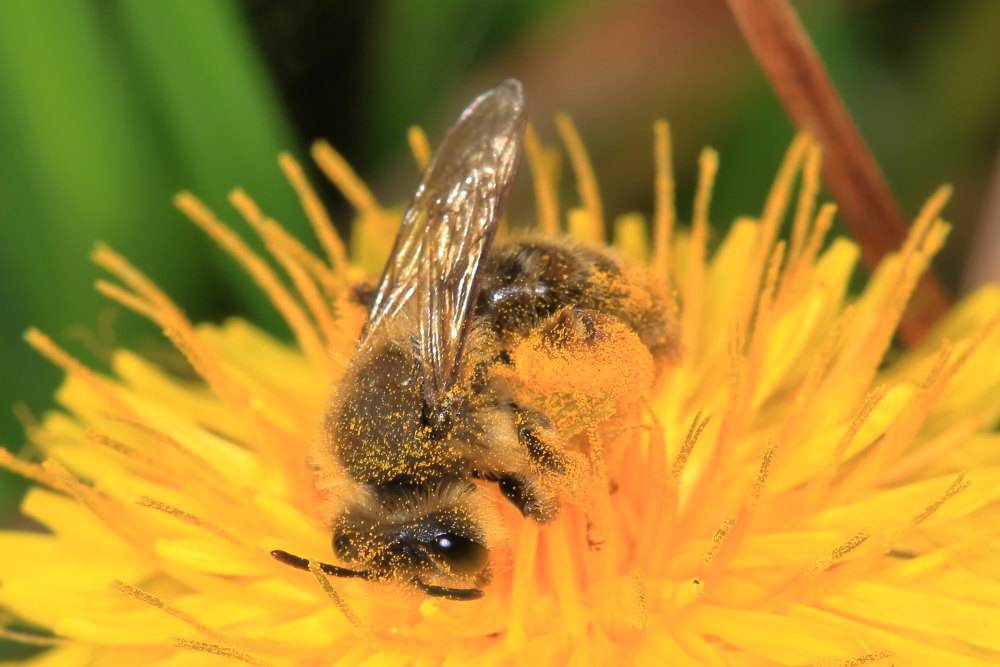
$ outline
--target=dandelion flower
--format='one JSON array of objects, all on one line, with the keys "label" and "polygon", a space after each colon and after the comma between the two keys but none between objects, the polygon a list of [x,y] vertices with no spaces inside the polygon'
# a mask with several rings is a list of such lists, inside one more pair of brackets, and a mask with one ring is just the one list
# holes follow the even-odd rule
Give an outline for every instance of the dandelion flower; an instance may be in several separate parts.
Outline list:
[{"label": "dandelion flower", "polygon": [[[1000,376],[1000,291],[989,287],[963,300],[917,347],[893,350],[892,337],[914,285],[947,234],[939,215],[948,191],[934,194],[916,220],[905,246],[884,261],[858,295],[847,291],[859,250],[849,239],[826,240],[835,207],[817,203],[820,151],[804,136],[793,142],[759,216],[739,219],[717,240],[708,219],[717,154],[704,150],[691,225],[675,225],[668,127],[654,124],[655,208],[649,221],[630,213],[607,223],[583,146],[568,119],[559,118],[583,205],[560,213],[555,192],[555,153],[529,132],[526,149],[543,231],[561,228],[589,243],[609,235],[675,293],[681,354],[654,382],[648,360],[624,343],[613,373],[572,373],[572,363],[529,364],[533,385],[611,409],[577,411],[574,438],[588,453],[593,482],[581,498],[566,498],[557,521],[540,528],[497,499],[507,526],[507,545],[493,553],[495,575],[482,600],[464,601],[380,593],[371,582],[327,578],[315,564],[305,573],[271,559],[272,548],[330,560],[330,533],[316,511],[323,501],[305,461],[322,421],[330,389],[348,361],[365,314],[346,297],[358,281],[375,277],[386,259],[399,211],[384,209],[328,144],[316,144],[312,156],[358,210],[350,250],[341,241],[298,164],[288,155],[279,160],[316,231],[325,256],[316,256],[238,190],[230,195],[234,208],[264,242],[271,257],[262,257],[192,195],[180,194],[175,203],[244,267],[288,323],[295,340],[290,345],[242,320],[196,325],[139,270],[106,246],[98,246],[93,259],[116,279],[97,283],[100,292],[157,323],[201,378],[182,380],[127,349],[116,352],[109,376],[89,370],[37,330],[27,333],[28,342],[67,372],[57,398],[62,407],[28,429],[43,459],[38,464],[3,454],[0,463],[37,482],[20,509],[46,532],[0,532],[0,604],[5,611],[4,637],[52,646],[24,665],[216,665],[223,658],[252,665],[456,664],[843,665],[986,665],[1000,658],[1000,549],[998,543]],[[427,162],[427,140],[416,130],[410,136],[419,163]]]}]

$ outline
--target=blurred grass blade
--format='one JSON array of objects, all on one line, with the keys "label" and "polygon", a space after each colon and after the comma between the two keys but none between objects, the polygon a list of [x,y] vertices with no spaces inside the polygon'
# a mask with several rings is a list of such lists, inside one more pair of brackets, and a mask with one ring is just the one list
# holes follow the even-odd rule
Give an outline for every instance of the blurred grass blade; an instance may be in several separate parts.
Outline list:
[{"label": "blurred grass blade", "polygon": [[[132,2],[116,4],[132,62],[152,108],[161,124],[160,134],[166,141],[165,149],[176,161],[185,181],[176,184],[175,190],[190,189],[210,205],[223,220],[232,221],[236,218],[225,197],[234,186],[242,186],[270,216],[280,221],[293,233],[304,239],[311,237],[293,192],[277,168],[278,153],[296,148],[278,100],[252,44],[237,3],[215,0],[196,2]],[[244,312],[268,326],[278,323],[278,317],[232,260],[213,249],[212,253],[232,288],[239,291]]]},{"label": "blurred grass blade", "polygon": [[[849,115],[809,37],[786,0],[727,0],[743,34],[781,102],[797,127],[811,133],[823,148],[823,179],[840,207],[844,219],[861,248],[863,261],[871,269],[888,253],[901,247],[906,236],[908,225],[877,164]],[[901,333],[908,344],[918,340],[949,307],[949,297],[934,275],[928,271],[918,286],[901,327]]]}]

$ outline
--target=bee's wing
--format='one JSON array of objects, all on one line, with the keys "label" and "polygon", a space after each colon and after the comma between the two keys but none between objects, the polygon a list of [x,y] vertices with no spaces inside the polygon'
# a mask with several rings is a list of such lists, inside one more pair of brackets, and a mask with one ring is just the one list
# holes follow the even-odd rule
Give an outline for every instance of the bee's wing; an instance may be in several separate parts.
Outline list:
[{"label": "bee's wing", "polygon": [[414,300],[418,319],[418,344],[424,367],[424,388],[429,398],[440,397],[455,381],[478,294],[481,265],[496,233],[503,205],[517,170],[525,122],[523,89],[519,82],[511,78],[476,98],[448,131],[426,170],[403,220],[362,333],[362,345]]}]

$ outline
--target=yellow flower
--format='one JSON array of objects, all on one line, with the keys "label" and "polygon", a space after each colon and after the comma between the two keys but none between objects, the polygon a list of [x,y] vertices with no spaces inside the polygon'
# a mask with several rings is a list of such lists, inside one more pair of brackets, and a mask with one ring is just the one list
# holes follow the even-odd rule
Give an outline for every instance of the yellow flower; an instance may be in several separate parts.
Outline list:
[{"label": "yellow flower", "polygon": [[[196,326],[138,270],[104,246],[93,257],[119,281],[98,283],[100,291],[156,322],[198,373],[200,381],[178,378],[126,349],[115,354],[112,377],[89,371],[36,330],[27,340],[68,372],[57,397],[65,411],[48,414],[28,435],[45,457],[38,465],[3,455],[0,463],[37,481],[21,509],[49,532],[0,532],[0,603],[7,611],[6,637],[53,646],[25,665],[216,665],[221,657],[253,665],[457,664],[838,665],[974,665],[1000,659],[1000,549],[997,544],[1000,437],[993,430],[1000,415],[1000,291],[988,287],[960,303],[917,347],[897,352],[890,343],[908,296],[947,232],[938,215],[948,193],[941,191],[926,204],[901,252],[885,260],[858,297],[847,292],[859,251],[849,240],[824,241],[835,209],[816,203],[820,152],[804,137],[793,143],[760,216],[738,220],[715,244],[707,214],[717,156],[705,150],[690,231],[675,229],[667,126],[655,124],[656,206],[650,226],[635,213],[619,217],[611,230],[618,246],[676,287],[681,354],[642,397],[618,387],[613,410],[575,414],[595,480],[551,525],[539,528],[499,501],[510,543],[494,552],[494,578],[481,601],[457,601],[289,568],[268,556],[276,547],[319,560],[331,560],[329,530],[317,519],[321,501],[305,461],[333,385],[349,357],[364,314],[343,297],[355,280],[376,275],[385,259],[398,215],[382,208],[332,149],[319,143],[313,156],[360,211],[348,253],[295,161],[280,160],[317,232],[327,258],[316,257],[237,190],[231,203],[262,238],[284,277],[193,197],[180,194],[177,205],[243,264],[286,319],[297,343],[289,346],[242,320]],[[567,119],[559,119],[584,204],[565,215],[570,233],[591,242],[606,234],[601,204],[582,146]],[[527,147],[543,230],[558,227],[553,154],[529,133]],[[650,373],[642,355],[621,354],[618,374],[586,375],[598,384]],[[426,140],[418,131],[410,136],[419,162],[427,162]],[[534,381],[558,393],[560,376]],[[778,240],[784,218],[791,217],[789,241]]]}]

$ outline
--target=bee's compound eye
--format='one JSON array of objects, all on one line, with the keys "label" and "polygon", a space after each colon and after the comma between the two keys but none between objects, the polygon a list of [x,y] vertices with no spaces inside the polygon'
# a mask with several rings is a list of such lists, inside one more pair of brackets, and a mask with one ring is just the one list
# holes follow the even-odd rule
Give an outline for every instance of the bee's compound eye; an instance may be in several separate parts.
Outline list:
[{"label": "bee's compound eye", "polygon": [[443,533],[434,537],[430,546],[431,553],[447,567],[452,573],[460,575],[472,575],[481,571],[486,565],[488,557],[488,549],[482,545],[472,540],[462,536],[450,533]]},{"label": "bee's compound eye", "polygon": [[351,561],[357,558],[357,547],[346,532],[339,532],[334,534],[332,544],[334,553],[340,560]]}]

